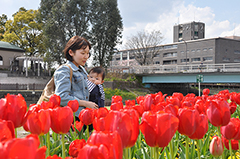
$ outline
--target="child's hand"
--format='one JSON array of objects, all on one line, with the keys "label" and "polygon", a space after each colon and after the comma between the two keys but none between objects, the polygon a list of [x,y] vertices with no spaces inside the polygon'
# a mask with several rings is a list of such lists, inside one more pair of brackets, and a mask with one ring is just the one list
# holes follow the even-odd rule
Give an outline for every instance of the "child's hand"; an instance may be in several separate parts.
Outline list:
[{"label": "child's hand", "polygon": [[98,105],[96,103],[89,101],[84,101],[83,103],[84,105],[82,106],[85,106],[87,108],[98,109]]}]

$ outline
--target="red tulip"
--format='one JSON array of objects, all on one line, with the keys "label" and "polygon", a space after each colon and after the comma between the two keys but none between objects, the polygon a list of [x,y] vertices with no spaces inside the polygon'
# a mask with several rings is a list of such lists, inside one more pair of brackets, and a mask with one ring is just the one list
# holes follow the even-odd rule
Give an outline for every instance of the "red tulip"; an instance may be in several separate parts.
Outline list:
[{"label": "red tulip", "polygon": [[53,104],[53,108],[61,106],[60,105],[61,101],[61,97],[55,94],[53,94],[53,96],[52,94],[49,100],[50,103],[51,101]]},{"label": "red tulip", "polygon": [[123,103],[120,101],[112,103],[111,104],[110,109],[113,110],[118,110],[123,109]]},{"label": "red tulip", "polygon": [[84,156],[84,159],[109,159],[109,151],[106,145],[102,144],[92,145],[94,144],[87,144],[79,151],[77,159],[83,159]]},{"label": "red tulip", "polygon": [[223,142],[222,142],[221,138],[217,137],[219,136],[214,136],[211,142],[209,147],[210,151],[211,154],[215,157],[221,156],[224,150]]},{"label": "red tulip", "polygon": [[138,113],[139,117],[142,117],[142,115],[144,111],[142,106],[140,105],[136,105],[132,107],[134,108],[132,109],[135,109]]},{"label": "red tulip", "polygon": [[97,145],[100,144],[104,144],[108,150],[108,154],[109,158],[116,159],[122,159],[123,155],[123,150],[121,138],[119,134],[115,131],[114,132],[102,131],[93,131],[93,132],[89,138],[87,142],[87,144]]},{"label": "red tulip", "polygon": [[71,108],[73,112],[76,112],[78,110],[79,106],[79,104],[77,100],[70,100],[67,105]]},{"label": "red tulip", "polygon": [[149,94],[145,96],[142,105],[143,103],[142,107],[143,106],[144,111],[148,111],[151,110],[151,107],[153,103],[153,99],[151,94]]},{"label": "red tulip", "polygon": [[194,139],[202,139],[207,132],[208,130],[208,119],[206,115],[202,114],[199,115],[200,119],[199,124],[196,130],[193,135],[189,136],[189,138]]},{"label": "red tulip", "polygon": [[229,123],[226,125],[221,127],[221,134],[228,140],[230,140],[240,136],[240,130],[239,132],[240,128],[239,130],[240,126],[240,122],[239,118],[231,118]]},{"label": "red tulip", "polygon": [[82,121],[84,125],[89,125],[93,123],[95,113],[94,115],[94,109],[91,109],[87,108],[85,109],[84,109],[80,112],[79,117],[80,121]]},{"label": "red tulip", "polygon": [[154,113],[150,111],[147,111],[143,113],[142,120],[140,125],[140,129],[144,136],[147,144],[152,147],[166,147],[171,140],[176,131],[177,131],[179,122],[178,118],[176,117],[170,113],[160,112]]},{"label": "red tulip", "polygon": [[167,104],[177,105],[180,109],[181,103],[181,102],[178,97],[168,96],[166,99]]},{"label": "red tulip", "polygon": [[236,152],[239,148],[239,141],[237,140],[233,140],[235,139],[230,140],[226,139],[223,135],[222,137],[222,141],[223,141],[225,147],[229,150],[229,141],[231,141],[231,144],[232,150],[236,150]]},{"label": "red tulip", "polygon": [[0,100],[0,117],[4,120],[11,120],[13,123],[15,128],[21,127],[24,123],[25,121],[25,117],[24,119],[27,110],[27,106],[26,102],[24,98],[21,94],[15,95],[6,94],[8,95],[3,99]]},{"label": "red tulip", "polygon": [[197,109],[200,114],[206,114],[206,108],[205,101],[201,99],[198,99],[195,103],[194,107]]},{"label": "red tulip", "polygon": [[70,129],[71,125],[73,121],[73,113],[71,108],[67,106],[63,107],[57,107],[53,109],[52,108],[51,115],[51,128],[55,133],[62,134],[66,134]]},{"label": "red tulip", "polygon": [[46,101],[42,101],[41,105],[40,103],[40,108],[43,109],[53,109],[54,107],[54,103],[52,102]]},{"label": "red tulip", "polygon": [[196,109],[192,108],[190,108],[184,107],[186,108],[181,108],[180,107],[178,116],[179,120],[179,126],[178,130],[180,134],[184,135],[189,136],[193,135],[197,128],[198,128],[199,122],[199,113]]},{"label": "red tulip", "polygon": [[203,95],[209,95],[210,91],[208,88],[203,89],[203,93],[202,91]]},{"label": "red tulip", "polygon": [[126,106],[135,106],[135,100],[126,100],[125,103]]},{"label": "red tulip", "polygon": [[153,99],[153,104],[155,105],[159,103],[164,101],[164,97],[165,98],[167,94],[165,94],[163,95],[161,91],[160,92],[153,94],[151,94]]},{"label": "red tulip", "polygon": [[230,92],[230,97],[231,101],[235,102],[236,104],[240,105],[240,93],[232,92],[231,94]]},{"label": "red tulip", "polygon": [[83,129],[81,128],[85,125],[80,121],[75,121],[76,123],[76,128],[79,132]]},{"label": "red tulip", "polygon": [[93,125],[95,130],[102,131],[108,131],[112,132],[117,131],[119,134],[122,140],[123,149],[124,148],[125,148],[133,146],[132,143],[135,142],[136,134],[139,130],[135,130],[137,127],[136,119],[134,118],[138,117],[138,115],[136,111],[132,109],[131,108],[132,113],[135,116],[131,117],[130,116],[131,113],[127,113],[123,112],[126,110],[119,111],[115,111],[111,110],[106,117],[97,119],[95,119]]},{"label": "red tulip", "polygon": [[217,127],[222,126],[224,126],[228,124],[229,123],[231,114],[230,113],[229,104],[224,100],[218,99],[220,100],[208,100],[206,103],[207,109],[206,113],[209,120],[211,124]]},{"label": "red tulip", "polygon": [[78,151],[79,153],[80,149],[82,149],[82,147],[86,145],[86,141],[83,139],[75,139],[77,140],[72,141],[69,147],[69,155],[73,157],[77,157],[78,155]]},{"label": "red tulip", "polygon": [[3,146],[1,151],[4,153],[5,158],[10,158],[29,159],[45,159],[45,154],[46,148],[45,146],[40,148],[38,148],[40,144],[39,140],[37,135],[33,135],[31,134],[24,138],[15,138],[6,142]]},{"label": "red tulip", "polygon": [[134,109],[122,109],[124,110],[119,110],[129,115],[131,122],[132,128],[131,137],[129,141],[128,142],[126,147],[130,147],[134,146],[135,142],[136,143],[139,133],[139,117],[137,111]]},{"label": "red tulip", "polygon": [[236,111],[237,107],[237,106],[235,102],[232,102],[229,104],[230,108],[230,113],[232,114]]},{"label": "red tulip", "polygon": [[97,118],[106,117],[109,111],[106,107],[100,107],[99,109],[95,109],[95,117]]},{"label": "red tulip", "polygon": [[144,96],[138,96],[136,99],[136,100],[139,105],[141,101],[144,101]]},{"label": "red tulip", "polygon": [[121,102],[122,102],[122,97],[120,96],[114,95],[116,96],[112,96],[112,103]]},{"label": "red tulip", "polygon": [[[58,156],[56,154],[52,156],[49,156],[45,159],[62,159],[62,158]],[[68,157],[64,158],[67,159],[67,158]]]},{"label": "red tulip", "polygon": [[14,126],[12,122],[13,121],[9,121],[1,120],[0,118],[0,131],[1,129],[0,134],[0,142],[2,142],[10,140],[14,138],[15,138],[15,133]]},{"label": "red tulip", "polygon": [[27,120],[24,126],[24,128],[26,131],[30,131],[32,134],[43,135],[48,133],[51,125],[51,120],[50,111],[49,109],[43,110],[45,109],[42,109],[37,112],[33,112],[28,115]]}]

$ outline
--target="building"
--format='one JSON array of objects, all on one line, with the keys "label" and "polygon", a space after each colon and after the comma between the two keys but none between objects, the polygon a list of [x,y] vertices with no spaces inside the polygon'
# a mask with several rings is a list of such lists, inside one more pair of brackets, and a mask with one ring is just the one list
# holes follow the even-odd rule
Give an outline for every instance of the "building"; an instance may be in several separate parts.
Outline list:
[{"label": "building", "polygon": [[[159,54],[155,55],[152,61],[152,64],[157,65],[182,65],[205,64],[211,64],[234,63],[240,63],[240,37],[235,36],[223,37],[210,38],[206,39],[204,38],[205,30],[205,24],[198,22],[190,22],[192,23],[181,24],[174,27],[174,41],[172,44],[168,44],[156,46],[159,50]],[[123,70],[126,69],[123,67],[135,66],[139,65],[132,54],[133,50],[121,50],[114,54],[110,65],[113,67],[122,66]]]},{"label": "building", "polygon": [[0,69],[5,69],[13,71],[16,70],[16,71],[20,71],[22,70],[18,70],[23,68],[23,60],[16,60],[16,57],[23,56],[25,51],[24,49],[18,47],[7,42],[0,41]]}]

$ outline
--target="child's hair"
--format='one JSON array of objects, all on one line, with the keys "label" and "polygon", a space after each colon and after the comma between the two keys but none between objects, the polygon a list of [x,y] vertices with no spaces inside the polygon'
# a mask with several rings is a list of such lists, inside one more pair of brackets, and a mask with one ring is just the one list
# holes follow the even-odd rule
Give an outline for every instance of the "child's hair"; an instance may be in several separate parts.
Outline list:
[{"label": "child's hair", "polygon": [[70,49],[74,52],[79,49],[84,49],[88,46],[90,51],[91,47],[91,45],[85,38],[78,36],[73,36],[67,43],[63,51],[66,59],[70,61],[74,61],[73,60],[72,56],[69,55],[69,51]]},{"label": "child's hair", "polygon": [[105,76],[105,71],[103,67],[99,66],[98,67],[94,67],[90,69],[89,73],[93,72],[92,73],[102,74],[102,80],[104,80]]}]

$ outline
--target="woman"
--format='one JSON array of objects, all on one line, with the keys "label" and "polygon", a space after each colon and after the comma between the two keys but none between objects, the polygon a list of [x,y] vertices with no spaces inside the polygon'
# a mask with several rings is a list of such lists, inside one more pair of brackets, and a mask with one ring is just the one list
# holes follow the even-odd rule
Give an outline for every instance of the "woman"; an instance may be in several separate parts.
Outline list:
[{"label": "woman", "polygon": [[[73,36],[67,43],[64,50],[63,49],[64,53],[66,60],[67,58],[67,63],[65,63],[69,66],[64,65],[63,65],[55,71],[54,75],[55,89],[55,94],[60,96],[61,98],[61,104],[62,106],[66,106],[69,101],[72,100],[78,100],[80,106],[77,112],[75,113],[76,117],[78,117],[81,110],[85,108],[85,107],[90,108],[97,109],[98,105],[92,102],[88,101],[89,99],[89,92],[88,87],[86,82],[87,76],[88,75],[85,69],[84,70],[84,66],[86,62],[89,57],[89,50],[91,49],[91,45],[90,44],[87,40],[83,38],[78,36]],[[71,67],[73,72],[72,77],[72,81],[70,81],[70,70],[69,65]]]}]

